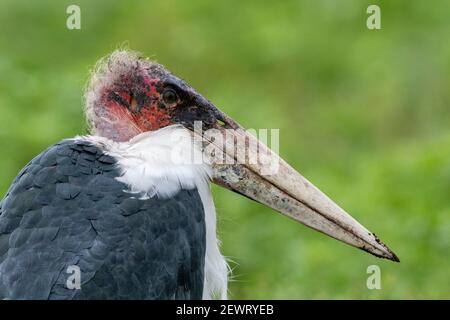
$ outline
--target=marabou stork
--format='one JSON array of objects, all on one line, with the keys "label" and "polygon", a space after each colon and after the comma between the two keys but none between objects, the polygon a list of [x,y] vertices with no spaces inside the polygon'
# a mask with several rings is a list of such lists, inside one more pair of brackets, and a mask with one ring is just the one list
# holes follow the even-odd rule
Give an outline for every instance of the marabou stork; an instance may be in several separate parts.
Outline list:
[{"label": "marabou stork", "polygon": [[[209,187],[211,181],[263,204],[318,231],[379,257],[397,261],[397,256],[373,234],[355,220],[286,163],[182,80],[169,72],[163,66],[125,50],[118,50],[99,62],[93,73],[86,91],[86,113],[91,135],[64,140],[50,147],[32,160],[16,177],[0,205],[0,299],[192,299],[227,298],[227,264],[220,252],[216,232],[216,215]],[[227,157],[235,157],[234,150],[211,139],[196,139],[195,122],[200,122],[205,130],[214,129],[221,134],[227,131],[234,139],[245,138],[245,146],[255,145],[279,162],[278,170],[270,174],[263,174],[264,164],[247,161],[226,163],[214,160],[198,163],[191,161],[193,155],[202,155],[211,144]],[[76,288],[68,287],[69,266],[79,267],[81,283]]]}]

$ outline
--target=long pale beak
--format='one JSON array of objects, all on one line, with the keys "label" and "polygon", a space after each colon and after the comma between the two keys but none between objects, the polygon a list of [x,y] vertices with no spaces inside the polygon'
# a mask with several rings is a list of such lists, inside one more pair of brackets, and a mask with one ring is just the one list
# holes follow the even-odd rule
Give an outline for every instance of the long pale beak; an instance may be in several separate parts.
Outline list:
[{"label": "long pale beak", "polygon": [[348,244],[361,249],[379,257],[399,262],[399,258],[371,232],[353,218],[270,149],[250,134],[233,122],[233,130],[216,129],[214,139],[205,134],[203,138],[204,152],[210,159],[213,169],[213,181],[218,184],[267,206],[307,226]]}]

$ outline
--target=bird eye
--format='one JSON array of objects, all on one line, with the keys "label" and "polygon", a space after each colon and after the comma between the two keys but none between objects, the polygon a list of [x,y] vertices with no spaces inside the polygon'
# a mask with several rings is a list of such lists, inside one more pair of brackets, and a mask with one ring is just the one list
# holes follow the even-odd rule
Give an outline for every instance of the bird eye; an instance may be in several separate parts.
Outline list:
[{"label": "bird eye", "polygon": [[170,105],[171,105],[177,102],[178,100],[178,96],[174,89],[166,89],[163,93],[162,97],[165,104]]}]

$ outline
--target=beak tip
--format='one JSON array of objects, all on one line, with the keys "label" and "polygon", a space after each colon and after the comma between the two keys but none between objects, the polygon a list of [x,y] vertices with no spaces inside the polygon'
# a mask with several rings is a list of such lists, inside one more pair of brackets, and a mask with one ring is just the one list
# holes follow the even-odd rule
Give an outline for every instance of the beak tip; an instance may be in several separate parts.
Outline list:
[{"label": "beak tip", "polygon": [[386,246],[383,246],[385,250],[381,252],[380,251],[376,252],[369,250],[365,248],[360,248],[364,251],[367,252],[372,255],[378,258],[385,259],[395,262],[398,262],[399,264],[400,260],[399,257],[391,250]]},{"label": "beak tip", "polygon": [[385,258],[394,262],[400,262],[400,260],[398,256],[384,243],[373,233],[372,234],[375,238],[376,242],[382,246],[385,250],[386,255],[383,255],[382,258]]},{"label": "beak tip", "polygon": [[398,262],[399,264],[400,260],[399,257],[386,245],[383,243],[379,242],[382,246],[384,250],[383,249],[382,254],[377,254],[379,253],[374,254],[373,252],[369,252],[380,258],[383,258],[394,262]]},{"label": "beak tip", "polygon": [[372,243],[373,247],[370,249],[374,249],[374,247],[378,247],[377,248],[376,250],[366,250],[364,247],[363,250],[368,252],[373,255],[378,256],[376,257],[387,259],[396,262],[400,262],[400,260],[398,256],[383,242],[380,239],[375,233],[371,232],[369,232],[369,236],[371,236],[373,241]]},{"label": "beak tip", "polygon": [[399,258],[395,253],[390,250],[389,249],[390,257],[388,259],[394,262],[400,263],[400,259]]},{"label": "beak tip", "polygon": [[383,246],[383,250],[376,250],[376,251],[369,249],[365,247],[360,247],[360,249],[378,258],[385,259],[395,262],[400,262],[400,260],[398,256],[391,250],[385,245],[383,243],[382,248]]}]

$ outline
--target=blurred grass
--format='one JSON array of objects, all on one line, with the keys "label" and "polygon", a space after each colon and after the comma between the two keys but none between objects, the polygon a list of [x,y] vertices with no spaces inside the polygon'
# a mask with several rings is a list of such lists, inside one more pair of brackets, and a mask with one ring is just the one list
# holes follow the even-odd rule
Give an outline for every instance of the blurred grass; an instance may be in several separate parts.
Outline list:
[{"label": "blurred grass", "polygon": [[[61,139],[85,132],[82,110],[82,91],[90,68],[98,58],[124,44],[155,58],[187,81],[247,128],[280,128],[280,154],[392,247],[403,262],[396,264],[374,258],[303,227],[255,203],[218,188],[214,188],[224,254],[233,259],[234,278],[230,290],[230,298],[311,298],[356,299],[450,298],[450,41],[450,2],[401,1],[319,0],[266,2],[252,1],[87,1],[24,1],[0,0],[0,100],[1,194],[5,191],[21,167],[47,146]],[[369,4],[380,4],[382,12],[382,30],[370,31],[365,27],[366,9]],[[65,28],[66,8],[70,4],[81,5],[82,30],[70,31]],[[382,272],[382,290],[366,289],[366,267],[372,264],[380,265]]]}]

